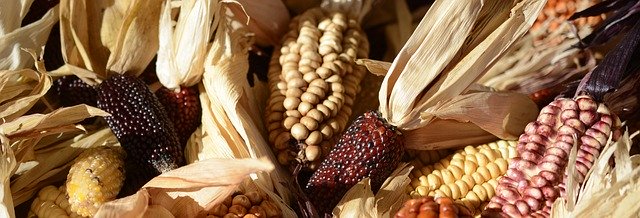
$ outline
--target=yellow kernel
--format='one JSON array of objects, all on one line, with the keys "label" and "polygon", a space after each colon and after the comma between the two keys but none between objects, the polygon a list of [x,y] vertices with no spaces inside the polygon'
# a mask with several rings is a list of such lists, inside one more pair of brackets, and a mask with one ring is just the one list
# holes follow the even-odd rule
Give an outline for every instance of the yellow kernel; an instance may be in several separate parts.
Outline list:
[{"label": "yellow kernel", "polygon": [[450,160],[445,159],[442,159],[438,162],[445,168],[447,168],[450,164]]},{"label": "yellow kernel", "polygon": [[438,190],[442,192],[443,196],[450,197],[452,196],[452,192],[448,185],[442,185]]},{"label": "yellow kernel", "polygon": [[455,184],[458,188],[460,191],[460,196],[465,196],[469,190],[468,184],[464,181],[463,180],[459,180],[455,182]]},{"label": "yellow kernel", "polygon": [[416,188],[416,192],[420,195],[422,196],[426,196],[427,195],[429,190],[425,187],[424,186],[420,186]]},{"label": "yellow kernel", "polygon": [[476,153],[475,155],[477,162],[475,162],[479,165],[477,166],[486,166],[486,164],[490,162],[488,158],[482,153]]},{"label": "yellow kernel", "polygon": [[459,167],[454,165],[450,165],[448,168],[448,169],[453,175],[456,180],[459,180],[464,175],[464,171]]},{"label": "yellow kernel", "polygon": [[450,167],[452,166],[456,166],[460,168],[464,168],[464,160],[460,159],[452,159],[450,162]]},{"label": "yellow kernel", "polygon": [[471,146],[466,146],[464,149],[464,151],[468,154],[473,154],[477,153],[477,149],[475,147]]},{"label": "yellow kernel", "polygon": [[447,185],[451,192],[451,196],[449,196],[453,199],[457,199],[461,197],[461,192],[459,188],[455,183],[450,183],[452,184],[447,184]]},{"label": "yellow kernel", "polygon": [[462,181],[466,184],[468,189],[470,189],[475,185],[475,181],[472,177],[471,175],[463,175],[461,179],[461,181]]},{"label": "yellow kernel", "polygon": [[446,184],[454,183],[456,179],[455,179],[453,175],[449,170],[445,169],[443,170],[441,170],[443,183]]},{"label": "yellow kernel", "polygon": [[494,195],[495,197],[495,188],[493,187],[487,182],[488,183],[483,183],[482,186],[486,192],[489,199],[493,197]]},{"label": "yellow kernel", "polygon": [[465,161],[464,166],[464,171],[466,175],[470,175],[477,171],[478,166],[475,162],[469,161]]},{"label": "yellow kernel", "polygon": [[442,170],[446,168],[447,167],[445,167],[440,163],[436,163],[434,164],[433,165],[434,169],[438,170]]},{"label": "yellow kernel", "polygon": [[442,180],[437,176],[433,174],[429,174],[427,177],[428,187],[436,189],[434,188],[436,188],[442,185]]},{"label": "yellow kernel", "polygon": [[473,178],[474,182],[474,184],[480,184],[486,181],[486,180],[479,172],[475,172],[470,176]]},{"label": "yellow kernel", "polygon": [[504,173],[500,171],[500,170],[496,163],[492,162],[488,164],[487,163],[486,167],[490,173],[491,177],[492,178],[496,178]]},{"label": "yellow kernel", "polygon": [[474,193],[478,196],[479,200],[484,201],[488,200],[488,198],[487,191],[481,185],[477,185],[472,189]]},{"label": "yellow kernel", "polygon": [[484,179],[486,181],[490,180],[492,178],[491,175],[491,174],[487,168],[483,166],[484,167],[479,167],[477,170],[477,171]]}]

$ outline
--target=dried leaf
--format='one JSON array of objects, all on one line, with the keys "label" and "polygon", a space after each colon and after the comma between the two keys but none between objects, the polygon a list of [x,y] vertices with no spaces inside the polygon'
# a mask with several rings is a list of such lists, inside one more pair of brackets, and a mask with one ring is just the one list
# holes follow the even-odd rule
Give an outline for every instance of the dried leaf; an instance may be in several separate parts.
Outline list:
[{"label": "dried leaf", "polygon": [[482,144],[488,142],[495,141],[497,137],[479,127],[473,123],[468,122],[466,123],[453,120],[448,120],[436,119],[427,126],[414,130],[404,132],[406,148],[410,149],[425,150],[436,150],[461,147],[461,146],[473,144]]},{"label": "dried leaf", "polygon": [[[248,27],[251,32],[255,33],[256,40],[256,44],[261,46],[278,45],[282,37],[287,31],[290,20],[289,12],[281,0],[265,0],[261,1],[243,0],[238,0],[249,19],[248,20]],[[237,15],[245,13],[238,10],[240,8],[232,8],[233,13]]]},{"label": "dried leaf", "polygon": [[0,192],[2,199],[0,203],[0,216],[5,217],[15,217],[14,207],[14,203],[12,197],[10,189],[10,179],[16,167],[16,160],[12,150],[9,144],[9,139],[4,136],[5,135],[0,134],[0,184],[2,188]]},{"label": "dried leaf", "polygon": [[266,159],[208,159],[179,168],[160,175],[148,182],[137,194],[104,204],[97,213],[104,217],[138,216],[144,214],[147,209],[146,205],[160,205],[177,217],[193,217],[214,205],[222,202],[227,195],[232,193],[241,182],[249,178],[249,174],[261,171],[269,171],[274,169],[274,165]]},{"label": "dried leaf", "polygon": [[0,37],[17,29],[20,27],[22,19],[24,18],[28,11],[31,4],[32,4],[33,0],[8,0],[3,2],[3,6],[0,10],[0,15],[2,15],[2,19],[0,19]]},{"label": "dried leaf", "polygon": [[[23,27],[18,28],[26,12],[23,8],[30,6],[31,2],[23,0],[19,3],[15,0],[9,0],[3,3],[2,9],[0,9],[0,15],[2,15],[2,19],[0,19],[0,70],[17,70],[31,67],[35,60],[26,52],[20,49],[27,48],[33,50],[40,54],[53,26],[58,20],[58,8],[57,6],[48,11],[40,20]],[[6,4],[21,3],[22,7],[12,7]],[[16,8],[20,8],[23,10],[16,10]],[[4,11],[8,8],[10,12]],[[21,14],[14,14],[16,12]],[[18,15],[21,17],[16,17]]]},{"label": "dried leaf", "polygon": [[356,59],[356,64],[365,66],[369,72],[370,72],[375,75],[380,76],[385,76],[387,72],[391,66],[391,63],[387,62],[369,59],[358,59],[357,61]]},{"label": "dried leaf", "polygon": [[180,13],[175,28],[172,18],[170,1],[167,1],[162,10],[160,17],[160,21],[159,40],[160,46],[158,50],[156,73],[160,82],[166,87],[172,89],[179,88],[180,85],[187,86],[192,86],[198,83],[201,79],[204,69],[204,61],[215,27],[211,25],[216,4],[212,0],[198,1],[190,0],[188,1],[183,1],[180,9]]},{"label": "dried leaf", "polygon": [[30,138],[36,136],[41,136],[63,132],[76,128],[75,124],[87,118],[97,116],[107,116],[109,114],[97,108],[82,104],[70,107],[60,108],[48,114],[32,114],[20,117],[12,121],[0,125],[0,133],[5,135],[12,140],[16,140]]},{"label": "dried leaf", "polygon": [[[394,61],[390,70],[385,77],[379,96],[381,104],[380,110],[390,123],[403,129],[411,130],[427,125],[430,120],[425,121],[420,119],[418,113],[456,96],[462,93],[476,80],[520,37],[524,34],[535,20],[538,13],[544,5],[544,1],[526,0],[519,2],[514,8],[509,4],[499,4],[493,1],[484,4],[480,1],[466,1],[454,4],[446,1],[436,1],[427,13],[413,34]],[[503,14],[511,10],[510,16],[487,16],[491,14]]]},{"label": "dried leaf", "polygon": [[26,82],[32,80],[37,80],[37,83],[28,94],[13,99],[15,99],[0,105],[0,118],[5,122],[9,122],[23,115],[43,96],[47,93],[52,84],[51,78],[44,73],[39,73],[35,71],[27,69],[24,70],[0,72],[0,78],[7,78],[8,80],[12,80]]}]

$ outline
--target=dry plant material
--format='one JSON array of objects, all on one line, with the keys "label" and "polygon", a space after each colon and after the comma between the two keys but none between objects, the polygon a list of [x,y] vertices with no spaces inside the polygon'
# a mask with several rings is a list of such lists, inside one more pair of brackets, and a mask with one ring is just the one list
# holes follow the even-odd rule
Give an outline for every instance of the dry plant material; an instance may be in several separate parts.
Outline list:
[{"label": "dry plant material", "polygon": [[495,189],[498,184],[498,180],[506,173],[508,165],[512,158],[517,157],[516,148],[516,141],[507,141],[502,140],[477,146],[468,146],[438,160],[433,165],[424,165],[419,161],[413,161],[418,163],[411,175],[411,184],[413,188],[410,194],[415,197],[429,196],[432,197],[448,197],[459,203],[464,205],[475,214],[479,211],[484,204],[495,195]]},{"label": "dry plant material", "polygon": [[160,174],[177,168],[185,164],[182,148],[173,125],[159,101],[142,80],[132,76],[119,75],[111,77],[100,84],[98,88],[98,106],[111,114],[104,118],[127,154],[127,169],[127,179],[125,183],[128,191],[135,191],[152,178]]},{"label": "dry plant material", "polygon": [[344,130],[350,116],[355,97],[359,89],[359,84],[366,72],[363,67],[355,65],[354,60],[361,58],[367,58],[369,47],[367,39],[356,18],[341,12],[328,11],[322,8],[313,8],[294,18],[290,25],[290,31],[284,36],[281,48],[276,50],[272,58],[268,74],[271,93],[266,110],[266,123],[269,134],[269,141],[278,158],[278,162],[293,169],[298,163],[311,170],[316,169],[332,147],[333,140]]},{"label": "dry plant material", "polygon": [[395,214],[394,218],[414,218],[418,217],[423,218],[452,218],[456,217],[467,218],[473,217],[471,212],[464,206],[454,202],[454,200],[448,197],[424,197],[416,199],[412,199],[405,202],[403,207]]},{"label": "dry plant material", "polygon": [[[600,2],[600,0],[548,0],[544,8],[531,28],[531,31],[535,32],[540,31],[544,31],[543,35],[548,35],[561,27],[562,23],[567,21],[576,12]],[[582,29],[584,25],[592,28],[598,25],[603,20],[603,16],[593,16],[587,18],[574,20],[574,23],[578,29]]]},{"label": "dry plant material", "polygon": [[125,177],[124,172],[124,162],[125,154],[121,147],[115,146],[101,146],[94,148],[88,149],[78,156],[71,167],[68,174],[66,184],[67,196],[71,211],[82,216],[92,217],[102,204],[115,199],[123,185]]},{"label": "dry plant material", "polygon": [[58,188],[51,186],[47,186],[41,189],[38,193],[37,197],[33,201],[30,208],[28,217],[51,218],[66,217],[77,218],[81,217],[85,217],[71,211],[71,206],[67,199],[67,195],[65,186],[63,185]]}]

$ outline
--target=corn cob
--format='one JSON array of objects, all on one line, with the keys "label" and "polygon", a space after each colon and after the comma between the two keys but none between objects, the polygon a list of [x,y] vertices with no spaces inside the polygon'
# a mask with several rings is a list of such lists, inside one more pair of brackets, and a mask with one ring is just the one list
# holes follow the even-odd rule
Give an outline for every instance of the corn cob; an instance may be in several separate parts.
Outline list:
[{"label": "corn cob", "polygon": [[74,75],[70,75],[68,76],[64,76],[55,80],[52,86],[52,90],[58,99],[60,99],[61,106],[74,106],[80,104],[85,104],[96,107],[97,101],[97,91],[91,86],[82,81],[81,79]]},{"label": "corn cob", "polygon": [[469,209],[462,205],[454,202],[453,199],[446,197],[438,197],[434,199],[433,197],[423,197],[416,199],[411,199],[405,202],[402,208],[396,213],[395,218],[411,218],[415,217],[426,218],[435,218],[439,217],[443,218],[464,217],[472,217],[472,214]]},{"label": "corn cob", "polygon": [[333,139],[343,131],[352,112],[351,108],[355,97],[360,88],[359,84],[366,72],[363,67],[355,65],[355,58],[367,58],[369,47],[366,36],[356,20],[340,12],[330,12],[316,7],[293,19],[289,32],[285,35],[281,49],[276,49],[270,63],[268,78],[271,93],[266,110],[266,122],[269,133],[269,141],[280,163],[293,169],[299,162],[307,169],[315,169],[331,149]]},{"label": "corn cob", "polygon": [[443,197],[449,197],[474,211],[480,208],[482,202],[488,201],[495,193],[495,188],[497,184],[497,179],[506,173],[509,160],[517,155],[515,146],[517,142],[500,140],[499,141],[477,146],[467,146],[463,149],[461,149],[431,165],[415,167],[410,176],[411,180],[411,185],[413,189],[410,194],[414,197],[428,196]]},{"label": "corn cob", "polygon": [[130,194],[152,178],[162,173],[176,168],[184,164],[183,151],[173,126],[164,109],[156,97],[149,89],[143,81],[138,78],[124,75],[115,75],[101,83],[98,89],[98,107],[111,114],[105,118],[127,155],[126,160],[126,180],[123,194]]},{"label": "corn cob", "polygon": [[181,145],[185,146],[192,133],[193,133],[200,124],[202,110],[200,105],[199,94],[197,86],[190,87],[183,87],[179,90],[174,91],[163,87],[157,90],[155,94],[158,99],[165,109],[170,120],[172,121]]},{"label": "corn cob", "polygon": [[567,179],[565,170],[569,154],[574,146],[578,146],[577,159],[575,169],[578,173],[577,183],[582,183],[593,162],[599,155],[600,150],[606,143],[610,134],[615,133],[620,124],[619,120],[604,104],[598,103],[588,96],[582,95],[573,99],[561,98],[554,101],[542,109],[536,121],[529,123],[520,138],[517,147],[519,157],[514,158],[509,165],[506,175],[500,179],[496,189],[496,195],[491,200],[484,215],[489,216],[506,216],[517,217],[528,215],[539,217],[549,217],[551,206],[557,198],[564,195],[564,185]]},{"label": "corn cob", "polygon": [[72,211],[83,216],[93,216],[102,204],[111,200],[115,199],[123,184],[124,178],[124,152],[120,147],[110,146],[100,146],[102,147],[93,148],[85,151],[75,159],[67,177],[66,188]]},{"label": "corn cob", "polygon": [[305,191],[308,196],[312,196],[311,201],[320,214],[330,213],[345,193],[354,185],[367,176],[371,181],[371,187],[374,192],[378,191],[385,179],[389,176],[399,163],[404,152],[404,140],[399,131],[388,123],[377,112],[371,111],[357,118],[341,137],[336,145],[314,173],[307,184]]},{"label": "corn cob", "polygon": [[[548,0],[542,11],[537,18],[536,22],[532,25],[531,30],[536,31],[544,27],[545,22],[549,22],[547,28],[545,28],[546,33],[550,33],[557,29],[562,23],[567,21],[575,12],[593,5],[599,2],[598,0]],[[579,28],[586,26],[594,27],[599,24],[603,20],[602,16],[593,16],[587,18],[576,20],[575,25]]]},{"label": "corn cob", "polygon": [[70,205],[66,197],[65,185],[58,188],[51,186],[47,186],[41,189],[38,193],[31,205],[28,217],[52,218],[75,217],[84,217],[71,211]]},{"label": "corn cob", "polygon": [[248,192],[236,191],[233,195],[229,196],[220,204],[216,205],[208,212],[207,217],[219,217],[230,218],[234,217],[255,218],[271,218],[282,217],[282,211],[268,195],[258,190],[253,190]]}]

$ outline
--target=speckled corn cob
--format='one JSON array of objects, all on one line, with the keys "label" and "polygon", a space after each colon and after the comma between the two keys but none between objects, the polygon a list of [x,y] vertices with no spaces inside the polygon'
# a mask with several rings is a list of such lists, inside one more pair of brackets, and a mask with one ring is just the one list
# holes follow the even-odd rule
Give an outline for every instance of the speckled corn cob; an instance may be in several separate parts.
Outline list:
[{"label": "speckled corn cob", "polygon": [[494,196],[497,183],[497,179],[506,174],[509,159],[516,157],[516,141],[499,141],[477,146],[467,146],[463,149],[461,149],[431,165],[415,167],[411,175],[411,184],[413,189],[410,194],[414,197],[425,196],[449,197],[458,202],[475,211],[479,209],[483,202],[487,202],[490,198]]},{"label": "speckled corn cob", "polygon": [[307,169],[315,169],[331,148],[333,139],[344,130],[350,116],[355,97],[360,88],[359,84],[367,71],[362,67],[354,64],[355,59],[368,57],[369,46],[366,36],[355,19],[338,12],[329,12],[316,7],[293,19],[288,33],[284,37],[282,47],[274,52],[270,65],[268,76],[271,93],[266,110],[266,122],[269,133],[269,141],[281,164],[294,166],[300,163]]},{"label": "speckled corn cob", "polygon": [[52,186],[47,186],[41,189],[31,205],[28,217],[52,218],[75,217],[83,217],[71,211],[69,202],[66,197],[65,185],[64,185],[59,188]]},{"label": "speckled corn cob", "polygon": [[395,216],[395,218],[437,218],[472,217],[471,212],[464,206],[460,204],[454,202],[451,198],[445,197],[438,197],[434,199],[433,197],[423,197],[416,199],[411,199],[405,202],[402,208],[398,212]]},{"label": "speckled corn cob", "polygon": [[102,204],[111,200],[115,199],[121,188],[125,177],[123,167],[125,154],[121,147],[111,146],[101,146],[84,151],[81,155],[76,158],[68,174],[67,179],[66,186],[72,211],[84,216],[93,216]]},{"label": "speckled corn cob", "polygon": [[258,190],[253,190],[245,192],[238,191],[232,195],[227,197],[222,204],[215,205],[208,213],[207,217],[213,217],[236,218],[240,217],[249,218],[269,218],[282,217],[282,211],[268,195]]},{"label": "speckled corn cob", "polygon": [[615,135],[620,125],[620,121],[604,104],[598,103],[588,96],[584,95],[573,99],[561,98],[554,101],[542,109],[536,121],[529,123],[520,137],[517,147],[519,157],[513,159],[510,164],[506,175],[500,179],[496,190],[496,194],[488,205],[483,215],[490,217],[518,217],[522,216],[549,217],[551,206],[557,198],[564,195],[564,185],[567,179],[566,170],[569,155],[573,147],[577,145],[577,161],[574,169],[578,172],[577,182],[582,183],[587,173],[611,134]]}]

